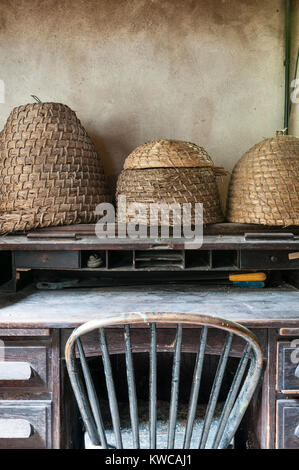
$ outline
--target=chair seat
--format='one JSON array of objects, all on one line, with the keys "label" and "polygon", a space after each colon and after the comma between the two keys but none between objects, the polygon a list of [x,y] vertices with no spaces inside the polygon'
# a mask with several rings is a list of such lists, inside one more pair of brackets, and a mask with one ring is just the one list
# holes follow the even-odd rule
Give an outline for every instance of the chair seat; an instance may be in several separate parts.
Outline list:
[{"label": "chair seat", "polygon": [[[167,449],[168,426],[169,406],[168,402],[157,401],[157,449]],[[139,427],[140,449],[149,449],[149,433],[150,429],[149,425],[148,416],[149,402],[138,402],[139,418]],[[124,449],[133,449],[133,443],[128,404],[120,404],[121,428],[121,432]],[[178,409],[176,425],[175,442],[174,449],[183,449],[184,434],[185,434],[188,405],[181,404]],[[196,417],[194,423],[190,448],[198,449],[206,408],[204,404],[197,407]],[[218,404],[213,418],[207,443],[207,448],[211,448],[221,413],[222,404]],[[110,422],[105,427],[107,441],[109,445],[116,447],[115,442],[114,433]],[[85,449],[101,449],[101,446],[96,446],[92,444],[87,433],[85,433]]]}]

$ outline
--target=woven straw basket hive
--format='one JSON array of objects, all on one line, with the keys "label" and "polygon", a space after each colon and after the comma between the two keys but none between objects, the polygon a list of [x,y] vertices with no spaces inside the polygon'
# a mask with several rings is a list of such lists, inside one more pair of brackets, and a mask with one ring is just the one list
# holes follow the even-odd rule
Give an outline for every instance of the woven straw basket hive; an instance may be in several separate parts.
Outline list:
[{"label": "woven straw basket hive", "polygon": [[[191,203],[192,224],[194,224],[194,203],[203,203],[203,224],[221,222],[223,219],[216,180],[216,175],[226,174],[222,168],[215,167],[211,158],[203,148],[191,143],[172,140],[157,140],[141,146],[134,150],[127,158],[124,165],[124,169],[120,174],[117,185],[117,196],[126,196],[127,205],[133,202],[149,204],[153,203],[160,204],[165,203],[169,204],[176,203]],[[140,222],[149,225],[149,212]],[[131,222],[131,217],[123,219],[118,210],[118,216],[122,222]],[[170,225],[175,225],[174,221],[170,219]],[[158,222],[161,224],[161,217]]]},{"label": "woven straw basket hive", "polygon": [[97,220],[94,211],[97,204],[109,200],[105,178],[101,161],[91,141],[76,115],[68,106],[57,103],[33,103],[13,109],[0,136],[0,233],[6,233],[43,227],[93,222]]},{"label": "woven straw basket hive", "polygon": [[241,158],[234,168],[230,182],[227,217],[230,222],[285,226],[292,225],[299,225],[299,139],[292,136],[287,136],[277,133],[276,137],[264,140],[253,147]]}]

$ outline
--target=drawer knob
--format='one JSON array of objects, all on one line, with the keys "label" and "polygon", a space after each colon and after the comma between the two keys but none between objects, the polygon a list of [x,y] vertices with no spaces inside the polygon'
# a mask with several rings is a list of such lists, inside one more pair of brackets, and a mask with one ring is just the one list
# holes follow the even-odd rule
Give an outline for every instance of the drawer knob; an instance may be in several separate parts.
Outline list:
[{"label": "drawer knob", "polygon": [[28,439],[33,433],[33,428],[31,424],[27,420],[21,419],[0,419],[0,439]]},{"label": "drawer knob", "polygon": [[271,262],[277,262],[278,260],[277,256],[272,255],[270,258]]},{"label": "drawer knob", "polygon": [[296,428],[294,433],[297,438],[299,438],[299,424]]},{"label": "drawer knob", "polygon": [[297,367],[296,366],[295,375],[298,379],[299,377],[299,363]]},{"label": "drawer knob", "polygon": [[16,362],[0,361],[0,381],[11,380],[29,380],[32,375],[32,370],[31,365],[27,362]]}]

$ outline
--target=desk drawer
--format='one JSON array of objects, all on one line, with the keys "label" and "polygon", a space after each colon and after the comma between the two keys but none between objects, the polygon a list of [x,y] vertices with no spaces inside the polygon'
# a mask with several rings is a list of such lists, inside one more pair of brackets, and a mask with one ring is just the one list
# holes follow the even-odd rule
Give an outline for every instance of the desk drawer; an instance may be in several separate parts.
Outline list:
[{"label": "desk drawer", "polygon": [[280,251],[272,250],[241,250],[240,257],[240,263],[241,269],[282,269],[299,269],[299,259],[289,260],[288,255],[291,252],[284,250],[278,250]]},{"label": "desk drawer", "polygon": [[80,264],[80,256],[79,251],[15,251],[15,264],[16,268],[26,268],[45,269],[58,268],[62,269],[79,268]]},{"label": "desk drawer", "polygon": [[279,341],[277,348],[277,389],[283,393],[289,394],[290,393],[299,395],[299,339],[295,339],[292,341]]},{"label": "desk drawer", "polygon": [[0,351],[0,397],[3,398],[3,393],[12,389],[24,392],[33,391],[47,391],[49,387],[49,346],[46,344],[31,345],[19,343],[4,342],[4,348],[1,344]]},{"label": "desk drawer", "polygon": [[299,449],[299,400],[279,400],[277,403],[277,440],[276,444],[277,448],[282,449]]},{"label": "desk drawer", "polygon": [[40,449],[51,448],[51,402],[23,402],[21,405],[20,402],[12,402],[6,403],[0,400],[0,449]]}]

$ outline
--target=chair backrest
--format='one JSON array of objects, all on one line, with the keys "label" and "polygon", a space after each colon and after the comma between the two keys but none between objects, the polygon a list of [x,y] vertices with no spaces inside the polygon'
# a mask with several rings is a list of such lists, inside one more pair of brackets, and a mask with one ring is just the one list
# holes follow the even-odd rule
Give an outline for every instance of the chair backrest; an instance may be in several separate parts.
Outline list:
[{"label": "chair backrest", "polygon": [[[198,441],[197,448],[226,448],[231,442],[247,408],[258,383],[263,364],[261,348],[253,333],[239,324],[219,318],[197,314],[161,313],[129,313],[110,316],[88,322],[75,329],[67,341],[65,352],[66,363],[71,383],[79,409],[91,442],[104,448],[112,447],[107,438],[102,416],[100,402],[87,362],[81,339],[87,333],[98,331],[99,344],[102,358],[114,436],[114,447],[123,448],[118,404],[105,328],[123,327],[123,351],[125,355],[130,417],[133,448],[140,448],[140,442],[138,416],[138,404],[133,361],[131,331],[130,325],[143,324],[148,327],[149,347],[149,431],[147,448],[157,449],[157,325],[162,324],[171,324],[176,326],[176,334],[173,346],[173,360],[168,423],[167,448],[172,449],[175,445],[182,343],[183,336],[188,338],[189,325],[199,328],[200,334],[196,351],[196,356],[182,447],[186,449],[190,448],[200,389],[203,366],[207,348],[207,338],[213,335],[213,331],[220,330],[225,333],[219,360]],[[242,348],[237,368],[224,402],[211,443],[207,444],[213,418],[232,346],[234,336],[241,338]],[[79,360],[76,360],[76,349]]]}]

